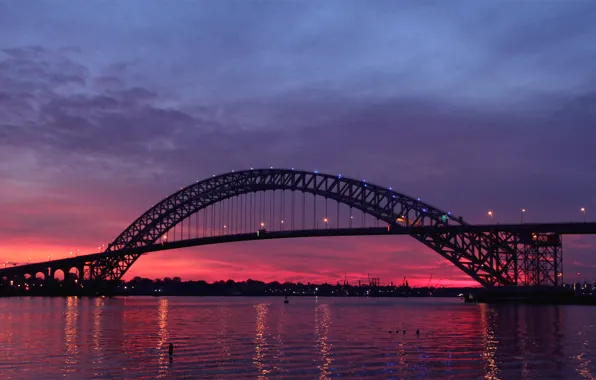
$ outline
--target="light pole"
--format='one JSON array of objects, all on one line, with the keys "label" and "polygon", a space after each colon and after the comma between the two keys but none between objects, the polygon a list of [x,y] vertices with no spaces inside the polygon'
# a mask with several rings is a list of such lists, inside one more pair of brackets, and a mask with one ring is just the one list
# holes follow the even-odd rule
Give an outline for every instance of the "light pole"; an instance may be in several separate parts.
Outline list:
[{"label": "light pole", "polygon": [[323,220],[325,224],[325,228],[329,227],[328,226],[328,219],[326,216]]},{"label": "light pole", "polygon": [[525,207],[524,209],[523,207],[521,210],[521,224],[523,224],[523,220],[524,214],[526,211]]},{"label": "light pole", "polygon": [[586,214],[586,210],[583,206],[580,210],[583,215],[584,223],[587,221]]},{"label": "light pole", "polygon": [[283,230],[284,222],[284,220],[281,220],[280,223],[280,230]]},{"label": "light pole", "polygon": [[493,213],[490,209],[488,212],[489,219],[490,218],[492,224],[493,214]]}]

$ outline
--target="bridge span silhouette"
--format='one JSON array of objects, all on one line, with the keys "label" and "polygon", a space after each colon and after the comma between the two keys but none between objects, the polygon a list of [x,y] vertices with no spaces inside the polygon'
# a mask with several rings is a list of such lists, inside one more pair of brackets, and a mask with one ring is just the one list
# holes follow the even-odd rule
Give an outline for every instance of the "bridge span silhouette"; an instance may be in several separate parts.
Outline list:
[{"label": "bridge span silhouette", "polygon": [[563,234],[596,234],[596,223],[564,223],[485,225],[470,225],[460,217],[388,188],[344,176],[294,170],[269,168],[235,171],[211,177],[182,188],[157,203],[128,226],[104,251],[63,259],[2,268],[0,272],[0,279],[14,286],[25,284],[32,278],[41,277],[51,283],[61,270],[66,281],[77,286],[87,283],[115,284],[141,256],[151,252],[212,244],[286,238],[337,236],[390,235],[409,235],[448,260],[484,287],[537,285],[560,286],[563,282]]}]

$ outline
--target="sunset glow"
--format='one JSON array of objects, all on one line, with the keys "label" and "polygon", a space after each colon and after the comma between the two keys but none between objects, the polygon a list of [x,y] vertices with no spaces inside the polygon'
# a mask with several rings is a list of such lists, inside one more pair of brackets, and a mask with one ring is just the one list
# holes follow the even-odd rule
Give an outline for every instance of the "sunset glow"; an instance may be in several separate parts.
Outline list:
[{"label": "sunset glow", "polygon": [[[240,2],[205,2],[203,12],[190,12],[185,1],[165,10],[149,6],[104,7],[101,2],[78,2],[61,6],[40,1],[34,14],[23,2],[0,3],[0,262],[15,265],[101,251],[142,213],[180,188],[217,174],[256,167],[294,168],[356,178],[418,198],[471,223],[583,222],[596,216],[596,178],[594,171],[595,112],[593,49],[575,49],[571,46],[591,46],[596,39],[593,31],[577,36],[577,30],[561,26],[558,1],[538,12],[520,13],[517,22],[504,29],[500,20],[527,3],[487,4],[491,16],[480,22],[468,15],[475,2],[444,19],[441,11],[421,8],[418,23],[409,22],[414,9],[399,11],[387,3],[378,9],[362,4],[347,8],[333,2],[294,9],[294,2],[258,2],[263,9]],[[403,237],[341,237],[224,244],[144,255],[124,277],[181,277],[185,279],[329,282],[366,280],[369,274],[380,277],[383,284],[402,282],[405,276],[411,285],[460,286],[477,284],[452,264],[414,239]],[[596,281],[596,237],[565,237],[565,279]],[[575,4],[567,4],[577,25],[593,20]],[[334,220],[324,214],[316,220],[325,229]],[[541,30],[535,17],[553,24]],[[263,229],[272,228],[264,221],[256,220]],[[288,229],[287,219],[274,222]],[[566,68],[569,61],[577,62],[572,71]],[[557,47],[550,45],[555,34]]]}]

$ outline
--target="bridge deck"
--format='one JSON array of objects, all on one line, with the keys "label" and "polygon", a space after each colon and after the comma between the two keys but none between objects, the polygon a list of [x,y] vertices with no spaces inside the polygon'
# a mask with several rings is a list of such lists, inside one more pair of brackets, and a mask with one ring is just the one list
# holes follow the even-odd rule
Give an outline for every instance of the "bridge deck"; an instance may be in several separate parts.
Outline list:
[{"label": "bridge deck", "polygon": [[222,235],[221,236],[205,237],[155,244],[150,246],[111,252],[103,252],[56,260],[11,267],[0,269],[0,277],[9,276],[16,273],[40,271],[51,266],[75,266],[83,262],[92,262],[101,258],[120,256],[125,253],[145,253],[204,245],[246,241],[280,239],[285,238],[347,236],[403,235],[420,235],[449,232],[453,233],[474,232],[494,233],[498,232],[519,233],[540,233],[551,232],[561,234],[596,234],[596,223],[562,223],[473,225],[398,227],[394,227],[389,230],[385,227],[317,229],[286,231],[273,231],[259,234],[255,233]]}]

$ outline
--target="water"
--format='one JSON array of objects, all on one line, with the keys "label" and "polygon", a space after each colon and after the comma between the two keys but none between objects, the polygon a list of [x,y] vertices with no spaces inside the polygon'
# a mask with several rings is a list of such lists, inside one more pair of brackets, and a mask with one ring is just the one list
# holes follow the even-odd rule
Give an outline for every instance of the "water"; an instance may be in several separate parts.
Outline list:
[{"label": "water", "polygon": [[[281,298],[180,298],[130,297],[109,299],[69,298],[38,298],[0,299],[0,379],[119,379],[178,378],[197,379],[260,378],[323,379],[337,377],[409,379],[420,378],[463,379],[596,379],[596,307],[560,306],[470,305],[455,299],[438,299],[292,298],[286,306]],[[174,344],[174,355],[170,361],[167,349],[170,342]]]}]

